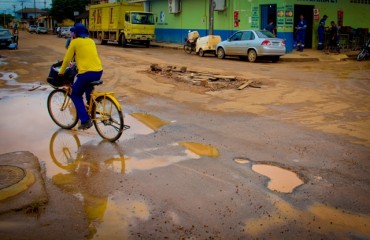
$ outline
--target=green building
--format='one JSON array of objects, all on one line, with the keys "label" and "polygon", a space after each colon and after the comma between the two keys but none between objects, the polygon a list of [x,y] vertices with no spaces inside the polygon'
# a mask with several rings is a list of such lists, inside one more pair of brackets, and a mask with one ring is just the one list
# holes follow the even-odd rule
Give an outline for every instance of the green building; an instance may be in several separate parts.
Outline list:
[{"label": "green building", "polygon": [[[271,19],[276,25],[277,29],[277,37],[285,39],[288,53],[293,49],[294,39],[294,27],[298,20],[300,15],[303,14],[307,22],[306,41],[306,48],[316,48],[318,40],[317,32],[318,24],[323,15],[327,15],[326,27],[330,25],[330,21],[333,21],[341,27],[342,38],[349,41],[350,33],[356,31],[360,35],[366,35],[370,26],[370,0],[149,0],[143,1],[147,9],[156,15],[156,40],[165,42],[182,43],[187,36],[188,31],[198,31],[201,37],[207,35],[214,29],[213,34],[220,35],[223,40],[227,39],[230,35],[236,31],[244,29],[263,29]],[[212,15],[210,9],[210,1],[213,2],[213,10]]]}]

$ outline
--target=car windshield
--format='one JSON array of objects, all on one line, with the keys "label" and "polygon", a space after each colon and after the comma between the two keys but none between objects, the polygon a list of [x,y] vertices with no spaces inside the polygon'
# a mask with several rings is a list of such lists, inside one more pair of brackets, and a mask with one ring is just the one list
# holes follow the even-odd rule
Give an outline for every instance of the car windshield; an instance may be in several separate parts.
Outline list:
[{"label": "car windshield", "polygon": [[7,36],[11,36],[10,32],[7,30],[5,30],[1,29],[0,32],[0,36],[2,37]]},{"label": "car windshield", "polygon": [[146,13],[135,12],[131,13],[131,22],[135,24],[141,24],[154,25],[154,18],[153,14],[149,13]]},{"label": "car windshield", "polygon": [[262,31],[256,31],[257,36],[260,38],[275,38],[275,37],[271,32],[264,30],[260,30]]}]

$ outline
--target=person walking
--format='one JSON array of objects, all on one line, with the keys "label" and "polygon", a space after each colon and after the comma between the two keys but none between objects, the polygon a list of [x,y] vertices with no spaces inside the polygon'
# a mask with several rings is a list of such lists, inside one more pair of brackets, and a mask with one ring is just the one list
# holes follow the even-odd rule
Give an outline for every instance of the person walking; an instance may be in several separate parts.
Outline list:
[{"label": "person walking", "polygon": [[77,128],[84,130],[90,128],[93,124],[87,111],[83,99],[83,95],[85,92],[86,101],[90,102],[90,95],[93,90],[93,87],[90,83],[94,81],[100,80],[103,72],[101,61],[99,57],[95,43],[92,39],[88,37],[88,32],[84,25],[78,22],[74,27],[75,38],[71,41],[67,51],[63,60],[63,62],[58,75],[63,75],[70,62],[73,58],[75,59],[78,71],[75,82],[72,86],[71,98],[77,110],[77,115],[82,124]]},{"label": "person walking", "polygon": [[300,20],[295,28],[296,30],[296,37],[297,51],[301,51],[302,52],[304,48],[305,44],[305,40],[306,32],[307,25],[306,20],[305,20],[303,15],[300,15]]},{"label": "person walking", "polygon": [[318,50],[322,50],[324,49],[325,33],[325,24],[328,17],[327,15],[324,15],[322,19],[320,20],[318,30]]}]

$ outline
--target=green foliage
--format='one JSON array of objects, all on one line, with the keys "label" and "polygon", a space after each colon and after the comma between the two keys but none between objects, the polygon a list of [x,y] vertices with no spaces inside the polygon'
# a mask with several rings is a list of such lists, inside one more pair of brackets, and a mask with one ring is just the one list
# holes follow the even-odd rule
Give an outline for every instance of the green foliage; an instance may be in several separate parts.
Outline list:
[{"label": "green foliage", "polygon": [[51,6],[50,14],[57,22],[61,22],[65,19],[72,19],[72,21],[75,17],[74,14],[77,10],[80,14],[85,11],[85,6],[90,3],[90,0],[54,0],[52,3],[52,8]]},{"label": "green foliage", "polygon": [[7,27],[10,22],[13,22],[11,21],[15,18],[10,14],[0,14],[0,26],[4,25],[4,27]]}]

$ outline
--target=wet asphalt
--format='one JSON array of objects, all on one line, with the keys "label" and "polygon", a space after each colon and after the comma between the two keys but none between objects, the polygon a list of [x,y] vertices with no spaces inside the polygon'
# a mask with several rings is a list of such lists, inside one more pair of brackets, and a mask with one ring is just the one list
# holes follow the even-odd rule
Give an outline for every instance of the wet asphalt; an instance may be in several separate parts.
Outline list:
[{"label": "wet asphalt", "polygon": [[[37,157],[44,171],[45,184],[49,197],[49,203],[39,209],[37,216],[19,212],[11,212],[0,216],[0,238],[5,239],[20,239],[24,237],[44,239],[217,239],[344,239],[370,239],[370,198],[369,148],[359,144],[351,143],[351,137],[342,137],[307,128],[299,124],[281,121],[275,117],[243,113],[220,113],[216,111],[205,111],[195,106],[156,96],[146,97],[136,104],[126,104],[125,97],[119,98],[125,114],[125,123],[131,126],[116,143],[104,142],[93,128],[86,131],[61,130],[51,121],[46,108],[46,100],[51,87],[37,83],[19,83],[12,77],[0,91],[0,108],[2,115],[0,122],[2,140],[0,144],[1,153],[17,151],[29,151]],[[275,166],[296,174],[304,182],[289,193],[280,192],[269,189],[269,178],[252,170],[253,166],[259,164]],[[150,114],[168,123],[154,130],[130,114],[135,113]],[[183,146],[183,142],[200,144],[200,153]],[[216,154],[208,148],[217,149]],[[65,231],[59,230],[62,225]]]}]

